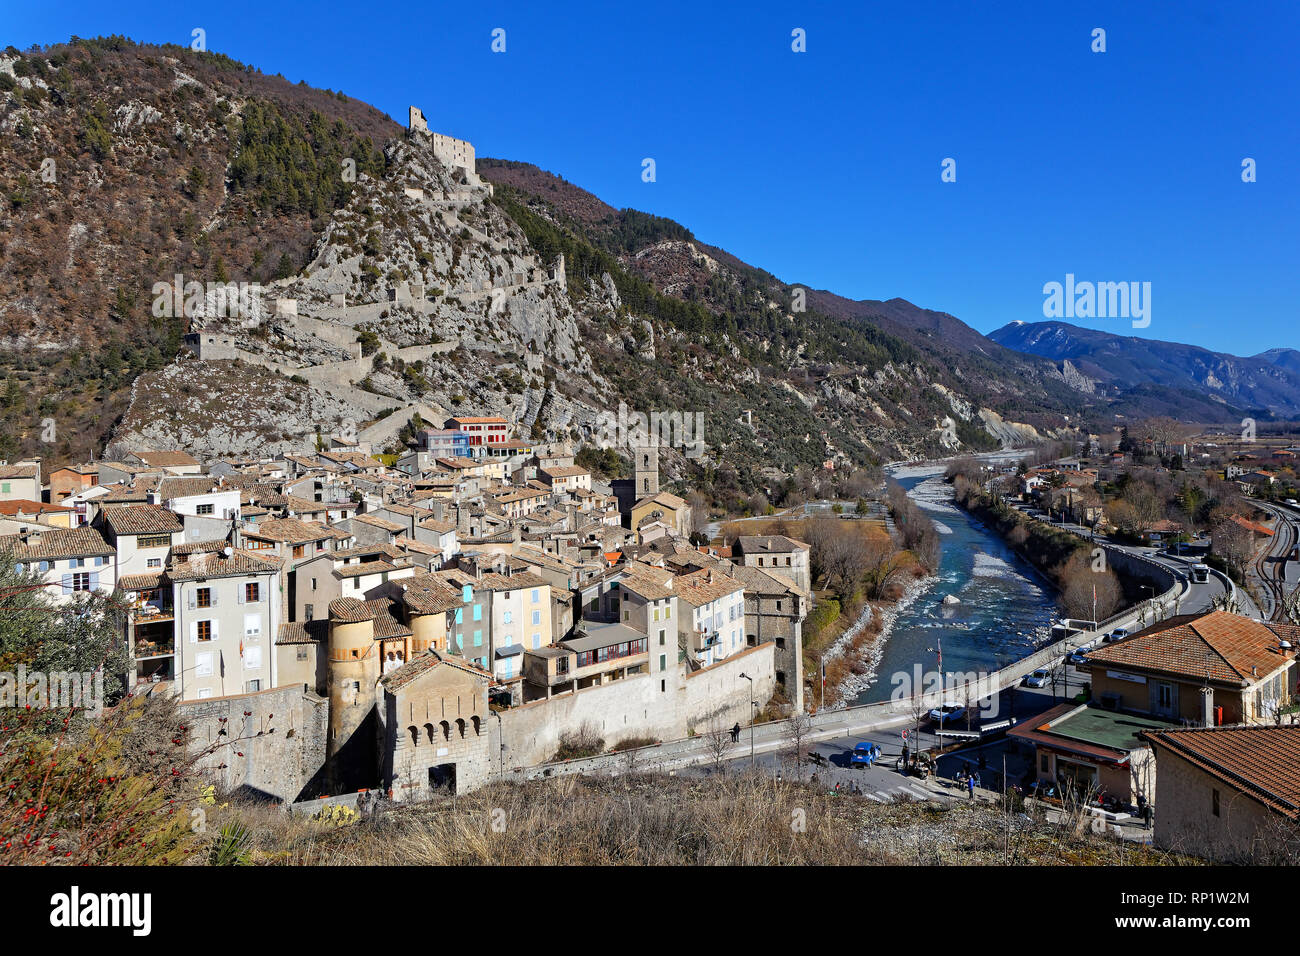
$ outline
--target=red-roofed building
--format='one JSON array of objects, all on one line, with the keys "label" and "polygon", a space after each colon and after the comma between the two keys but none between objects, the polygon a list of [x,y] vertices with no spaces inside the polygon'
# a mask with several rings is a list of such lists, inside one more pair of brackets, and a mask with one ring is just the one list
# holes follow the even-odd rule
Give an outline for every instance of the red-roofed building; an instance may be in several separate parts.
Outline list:
[{"label": "red-roofed building", "polygon": [[1176,729],[1142,734],[1153,747],[1159,772],[1155,795],[1155,822],[1153,842],[1158,847],[1220,861],[1248,864],[1291,864],[1300,863],[1300,726]]}]

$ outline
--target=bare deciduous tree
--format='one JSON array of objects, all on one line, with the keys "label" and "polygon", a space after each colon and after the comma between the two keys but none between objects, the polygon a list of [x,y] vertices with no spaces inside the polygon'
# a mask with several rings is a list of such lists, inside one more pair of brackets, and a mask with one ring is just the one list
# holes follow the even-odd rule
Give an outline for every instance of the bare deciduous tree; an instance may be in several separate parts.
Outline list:
[{"label": "bare deciduous tree", "polygon": [[804,776],[804,759],[807,747],[807,740],[813,729],[812,720],[808,714],[801,712],[796,712],[787,720],[785,729],[788,748],[788,752],[792,758],[797,778],[801,783]]},{"label": "bare deciduous tree", "polygon": [[713,765],[715,770],[720,770],[724,759],[732,747],[731,730],[727,728],[719,717],[715,717],[710,720],[707,728],[703,736],[708,756]]}]

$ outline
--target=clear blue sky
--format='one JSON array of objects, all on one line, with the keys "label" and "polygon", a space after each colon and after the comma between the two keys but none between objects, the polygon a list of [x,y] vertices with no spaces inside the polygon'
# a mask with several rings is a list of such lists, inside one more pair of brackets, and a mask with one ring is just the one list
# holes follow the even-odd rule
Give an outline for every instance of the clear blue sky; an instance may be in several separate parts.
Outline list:
[{"label": "clear blue sky", "polygon": [[[1079,280],[1152,282],[1152,323],[1140,331],[1121,318],[1078,323],[1249,355],[1272,346],[1296,346],[1299,195],[1300,3],[1112,2],[861,1],[830,4],[719,3],[351,3],[341,4],[84,2],[44,4],[0,0],[0,43],[20,46],[119,32],[139,41],[189,43],[193,27],[205,28],[209,48],[273,73],[363,98],[404,123],[408,103],[422,106],[432,128],[473,141],[479,155],[525,160],[557,173],[610,202],[673,217],[697,235],[782,278],[858,298],[900,297],[952,313],[983,332],[1013,320],[1042,320],[1043,284],[1074,272]],[[941,183],[939,165],[946,156],[957,160],[957,182]],[[1258,162],[1258,182],[1240,181],[1245,156]],[[506,53],[491,52],[491,30],[506,29]],[[656,159],[657,183],[640,180],[644,157]],[[1106,29],[1107,52],[1090,51],[1095,27]],[[790,50],[794,28],[806,30],[807,53]]]}]

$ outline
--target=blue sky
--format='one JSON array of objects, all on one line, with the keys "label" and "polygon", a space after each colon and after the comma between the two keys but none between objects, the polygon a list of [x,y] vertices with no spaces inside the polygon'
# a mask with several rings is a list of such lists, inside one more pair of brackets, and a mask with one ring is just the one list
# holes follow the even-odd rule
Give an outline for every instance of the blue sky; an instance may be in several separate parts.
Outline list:
[{"label": "blue sky", "polygon": [[[0,0],[0,44],[20,47],[116,32],[140,41],[188,43],[195,26],[206,30],[208,48],[274,73],[362,98],[404,122],[408,104],[421,105],[432,128],[473,141],[479,155],[530,161],[615,204],[673,217],[708,241],[787,280],[861,299],[899,297],[953,314],[986,333],[1009,321],[1043,319],[1043,285],[1073,272],[1078,280],[1151,282],[1152,323],[1138,331],[1125,319],[1078,320],[1078,324],[1245,354],[1276,346],[1300,347],[1296,332],[1300,140],[1295,120],[1300,74],[1294,64],[1300,5],[1289,0],[1240,6],[1198,2],[944,2],[744,3],[413,3],[292,5],[260,2],[18,4]],[[941,161],[955,158],[957,182],[940,182]],[[1258,182],[1241,182],[1241,162],[1256,159]],[[1106,29],[1106,53],[1092,53],[1092,30]],[[806,30],[807,53],[791,51],[793,29]],[[506,30],[506,52],[491,52],[491,31]],[[656,160],[657,182],[641,181],[645,157]]]}]

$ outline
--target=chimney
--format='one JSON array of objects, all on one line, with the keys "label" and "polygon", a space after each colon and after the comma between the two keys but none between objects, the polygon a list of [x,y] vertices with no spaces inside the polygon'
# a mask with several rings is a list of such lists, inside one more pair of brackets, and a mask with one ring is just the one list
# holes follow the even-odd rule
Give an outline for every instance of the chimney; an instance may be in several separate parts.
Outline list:
[{"label": "chimney", "polygon": [[1207,727],[1211,727],[1215,726],[1214,689],[1208,686],[1204,686],[1200,688],[1202,708],[1202,718],[1203,726]]}]

